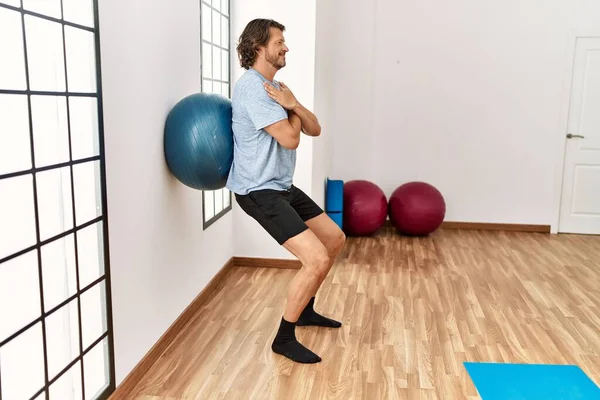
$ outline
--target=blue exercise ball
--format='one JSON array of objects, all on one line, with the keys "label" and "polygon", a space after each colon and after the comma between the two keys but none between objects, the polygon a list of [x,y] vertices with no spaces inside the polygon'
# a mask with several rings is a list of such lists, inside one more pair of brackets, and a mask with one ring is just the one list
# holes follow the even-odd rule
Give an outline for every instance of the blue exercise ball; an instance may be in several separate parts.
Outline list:
[{"label": "blue exercise ball", "polygon": [[168,114],[165,126],[164,137],[164,148],[167,165],[175,177],[184,184],[192,188],[200,190],[215,190],[225,187],[233,159],[233,147],[232,114],[231,100],[219,94],[197,93],[186,97],[179,101]]}]

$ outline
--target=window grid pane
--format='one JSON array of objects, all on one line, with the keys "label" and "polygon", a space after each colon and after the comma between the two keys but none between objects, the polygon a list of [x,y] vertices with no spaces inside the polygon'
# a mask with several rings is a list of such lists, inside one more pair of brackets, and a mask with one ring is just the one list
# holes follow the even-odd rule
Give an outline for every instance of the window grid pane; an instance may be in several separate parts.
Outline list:
[{"label": "window grid pane", "polygon": [[0,8],[0,34],[2,38],[0,41],[0,54],[2,54],[2,62],[0,62],[0,88],[9,89],[26,89],[25,73],[24,52],[22,37],[22,18],[19,12],[3,8]]},{"label": "window grid pane", "polygon": [[[37,259],[37,255],[35,251],[30,252],[3,264],[0,269],[0,322],[0,342],[5,340],[42,314],[39,298],[39,281]],[[15,304],[20,304],[20,307],[14,307]]]},{"label": "window grid pane", "polygon": [[2,361],[2,368],[3,398],[12,399],[30,398],[35,395],[38,388],[44,386],[45,368],[45,356],[42,324],[38,323],[0,349],[0,358]]},{"label": "window grid pane", "polygon": [[79,356],[79,338],[78,327],[79,323],[78,310],[78,299],[75,299],[55,312],[46,319],[47,333],[49,374],[50,380],[54,378],[66,367]]},{"label": "window grid pane", "polygon": [[31,114],[33,129],[33,134],[35,165],[37,167],[49,166],[69,161],[69,146],[67,120],[67,104],[65,96],[31,96]]},{"label": "window grid pane", "polygon": [[[202,79],[202,92],[209,93],[215,93],[230,98],[230,31],[229,0],[201,0],[201,27],[200,32],[201,38],[202,66],[200,71]],[[231,192],[226,188],[203,192],[203,211],[204,227],[207,227],[231,209]]]},{"label": "window grid pane", "polygon": [[214,191],[205,191],[204,194],[204,211],[205,221],[207,221],[211,219],[215,216],[214,207]]},{"label": "window grid pane", "polygon": [[40,240],[46,240],[73,228],[73,224],[71,184],[71,173],[70,168],[64,167],[59,169],[54,169],[42,172],[37,174],[37,193],[40,235]]},{"label": "window grid pane", "polygon": [[29,174],[25,176],[0,180],[0,199],[2,199],[2,207],[0,207],[0,259],[3,259],[23,249],[36,244],[36,224],[34,194],[34,179],[33,175]]},{"label": "window grid pane", "polygon": [[26,47],[26,54],[28,58],[28,76],[30,88],[34,90],[41,90],[62,92],[66,90],[64,54],[62,24],[29,15],[25,15]]},{"label": "window grid pane", "polygon": [[221,21],[219,17],[220,15],[217,11],[213,10],[212,11],[212,22],[211,20],[212,28],[212,40],[213,44],[217,45],[221,45]]},{"label": "window grid pane", "polygon": [[66,53],[66,64],[68,72],[68,77],[67,82],[69,90],[80,92],[96,92],[95,63],[89,61],[95,53],[94,33],[71,27],[64,27],[64,34]]},{"label": "window grid pane", "polygon": [[108,342],[104,339],[93,346],[87,354],[83,358],[83,362],[85,366],[86,375],[84,376],[85,390],[86,394],[85,399],[92,399],[99,395],[107,386],[109,382],[108,355]]},{"label": "window grid pane", "polygon": [[[32,167],[30,147],[28,99],[26,95],[3,94],[0,97],[0,133],[0,175],[14,171],[30,169]],[[0,74],[4,73],[0,69]]]},{"label": "window grid pane", "polygon": [[220,48],[216,46],[212,46],[212,58],[213,62],[212,69],[212,77],[216,80],[221,80],[221,71],[222,73],[221,64],[222,57],[221,54],[221,50]]},{"label": "window grid pane", "polygon": [[100,155],[99,131],[98,116],[98,99],[91,97],[69,97],[69,117],[71,141],[72,160],[81,160],[85,158],[96,157]]},{"label": "window grid pane", "polygon": [[42,247],[42,270],[44,293],[44,301],[45,311],[49,312],[77,293],[76,269],[75,258],[74,233],[70,235],[52,242]]},{"label": "window grid pane", "polygon": [[[87,361],[87,368],[105,370],[103,391],[114,388],[114,363],[112,343],[112,318],[108,296],[93,296],[94,285],[108,291],[104,221],[104,155],[102,149],[101,103],[98,82],[97,0],[0,0],[0,33],[11,40],[0,40],[0,50],[9,58],[0,67],[0,131],[9,132],[0,139],[0,198],[4,199],[0,213],[0,320],[4,322],[0,328],[0,399],[21,398],[48,399],[50,392],[56,398],[75,393],[77,398],[94,398],[96,387],[86,394],[84,384],[84,356],[103,341],[105,358],[99,366]],[[81,298],[88,309],[85,323],[103,328],[101,337],[90,337],[94,332],[86,331],[88,348],[83,349]],[[79,263],[93,258],[95,263],[79,280]],[[17,351],[27,346],[32,356],[16,358]],[[78,235],[95,232],[78,246]],[[3,299],[11,293],[10,300]]]}]

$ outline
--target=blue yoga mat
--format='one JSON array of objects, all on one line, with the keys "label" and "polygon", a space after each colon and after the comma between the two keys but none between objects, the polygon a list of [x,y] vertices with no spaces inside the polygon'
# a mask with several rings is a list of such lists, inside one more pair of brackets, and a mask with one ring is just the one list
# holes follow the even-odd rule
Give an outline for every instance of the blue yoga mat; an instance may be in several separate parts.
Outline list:
[{"label": "blue yoga mat", "polygon": [[600,389],[579,367],[572,365],[513,364],[495,363],[479,363],[465,362],[464,364],[482,400],[600,400]]},{"label": "blue yoga mat", "polygon": [[326,211],[331,212],[343,212],[343,180],[332,180],[327,177],[326,194]]},{"label": "blue yoga mat", "polygon": [[343,218],[343,180],[332,180],[327,178],[326,182],[325,201],[325,210],[328,216],[341,228],[343,228],[342,224]]}]

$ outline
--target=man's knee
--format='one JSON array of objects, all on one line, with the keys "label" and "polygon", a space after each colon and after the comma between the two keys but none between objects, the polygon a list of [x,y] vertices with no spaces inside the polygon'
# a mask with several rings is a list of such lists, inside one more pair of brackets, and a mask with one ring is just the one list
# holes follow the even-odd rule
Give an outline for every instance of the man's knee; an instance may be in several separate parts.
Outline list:
[{"label": "man's knee", "polygon": [[327,248],[329,256],[334,259],[341,251],[344,248],[346,240],[346,236],[341,229],[335,232]]},{"label": "man's knee", "polygon": [[317,278],[322,278],[326,276],[328,272],[329,268],[330,260],[330,256],[325,248],[320,248],[322,249],[315,250],[311,258],[309,269],[312,274],[316,275]]}]

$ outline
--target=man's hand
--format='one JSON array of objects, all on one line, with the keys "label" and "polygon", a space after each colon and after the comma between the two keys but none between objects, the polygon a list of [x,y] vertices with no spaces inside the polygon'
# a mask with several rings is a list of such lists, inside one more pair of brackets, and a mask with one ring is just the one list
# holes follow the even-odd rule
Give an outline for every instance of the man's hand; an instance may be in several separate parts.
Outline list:
[{"label": "man's hand", "polygon": [[[264,85],[267,92],[270,97],[283,107],[288,110],[288,116],[300,118],[301,124],[301,130],[306,134],[310,136],[319,136],[322,131],[316,116],[302,105],[297,100],[291,91],[283,82],[279,82],[281,89],[277,89],[265,81]],[[292,117],[288,119],[292,122]]]},{"label": "man's hand", "polygon": [[283,107],[288,110],[294,110],[298,106],[298,102],[294,95],[291,91],[284,83],[280,82],[280,89],[276,88],[267,82],[265,81],[264,86],[269,96]]}]

